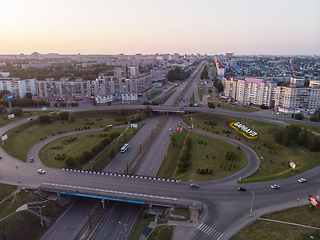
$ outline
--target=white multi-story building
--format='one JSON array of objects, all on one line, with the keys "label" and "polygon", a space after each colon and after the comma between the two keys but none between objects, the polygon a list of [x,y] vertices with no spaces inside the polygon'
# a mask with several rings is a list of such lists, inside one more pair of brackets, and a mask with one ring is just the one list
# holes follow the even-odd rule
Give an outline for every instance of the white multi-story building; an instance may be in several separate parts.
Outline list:
[{"label": "white multi-story building", "polygon": [[12,80],[0,80],[0,91],[2,90],[6,90],[11,92],[14,96],[14,97],[18,97],[23,98],[26,94],[28,92],[32,93],[33,95],[38,93],[36,86],[36,79],[28,79],[24,80],[14,79]]},{"label": "white multi-story building", "polygon": [[278,86],[276,92],[275,107],[279,108],[292,109],[316,109],[320,108],[320,88],[318,87],[296,87],[292,85],[288,87],[282,86]]},{"label": "white multi-story building", "polygon": [[274,106],[275,92],[277,84],[271,81],[266,81],[262,79],[247,78],[245,79],[237,79],[231,78],[230,80],[223,78],[224,90],[224,95],[229,98],[240,103],[247,105],[253,104],[256,105],[264,105],[270,107]]}]

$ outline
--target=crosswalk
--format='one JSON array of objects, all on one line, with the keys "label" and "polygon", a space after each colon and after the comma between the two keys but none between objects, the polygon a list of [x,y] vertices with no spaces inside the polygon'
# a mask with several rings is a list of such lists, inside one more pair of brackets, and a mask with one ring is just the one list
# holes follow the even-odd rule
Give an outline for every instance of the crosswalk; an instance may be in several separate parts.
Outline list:
[{"label": "crosswalk", "polygon": [[197,228],[200,232],[201,231],[211,237],[217,240],[218,240],[224,235],[220,233],[207,225],[203,223]]}]

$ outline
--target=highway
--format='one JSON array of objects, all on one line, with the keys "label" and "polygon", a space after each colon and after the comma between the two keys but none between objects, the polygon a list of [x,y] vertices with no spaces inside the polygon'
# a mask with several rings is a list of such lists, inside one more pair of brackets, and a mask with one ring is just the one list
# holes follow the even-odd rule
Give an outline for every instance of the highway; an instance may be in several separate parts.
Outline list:
[{"label": "highway", "polygon": [[[211,208],[205,210],[201,221],[227,238],[234,234],[249,222],[258,218],[261,214],[307,203],[308,194],[316,195],[320,184],[317,179],[319,178],[320,168],[318,167],[290,178],[267,182],[243,184],[237,184],[235,181],[256,171],[259,165],[259,160],[253,151],[240,143],[220,136],[193,129],[191,130],[241,146],[248,156],[248,165],[235,174],[224,178],[208,182],[199,183],[200,189],[191,189],[188,183],[181,183],[149,179],[128,177],[80,173],[48,168],[43,166],[37,154],[44,144],[64,135],[55,136],[36,145],[27,153],[28,158],[32,157],[36,160],[32,164],[28,161],[24,163],[10,156],[0,148],[0,153],[2,157],[0,164],[0,182],[15,185],[36,188],[45,183],[49,184],[63,185],[60,189],[71,190],[87,188],[95,190],[84,190],[88,193],[94,193],[98,191],[108,191],[107,195],[120,197],[124,195],[129,199],[149,200],[156,197],[170,198],[179,203],[200,202]],[[75,224],[80,228],[88,221],[88,211],[93,211],[95,207],[102,205],[99,200],[88,200],[90,204],[83,204],[81,199],[72,204],[71,212],[66,212],[60,219],[65,219],[58,230],[51,228],[42,239],[72,239],[78,230],[65,223]],[[168,123],[151,149],[138,173],[144,176],[154,176],[160,165],[169,143],[170,127],[174,130],[180,118],[174,116],[170,116]],[[124,226],[118,223],[120,218],[123,224],[133,223],[141,206],[131,207],[132,212],[128,212],[124,204],[108,203],[110,214],[102,229],[98,234],[96,239],[106,234],[111,237],[111,232],[115,233],[113,239],[122,239]],[[264,111],[249,113],[235,112],[222,109],[210,109],[185,107],[184,111],[202,111],[253,119],[261,121],[270,122],[283,126],[287,123],[302,123],[319,126],[319,123],[295,120],[289,117],[277,116]],[[156,117],[147,122],[145,130],[140,131],[133,139],[128,152],[118,155],[119,169],[116,168],[117,163],[110,165],[110,169],[105,169],[105,172],[122,172],[126,164],[126,153],[129,157],[134,153],[153,127],[158,121]],[[119,106],[102,106],[98,107],[65,108],[66,110],[81,111],[96,109],[102,110],[119,108]],[[24,119],[0,128],[1,136],[10,129],[28,121]],[[213,239],[200,230],[195,232],[194,239]],[[174,108],[172,101],[170,106],[163,105],[151,108],[165,110],[180,110],[180,106]],[[36,172],[37,168],[46,168],[46,174],[41,175]],[[300,176],[306,178],[308,182],[301,184],[296,181]],[[246,192],[237,192],[237,186],[243,186],[247,188]],[[254,192],[254,201],[252,217],[249,217],[253,194]],[[270,185],[274,183],[280,184],[281,189],[271,189]],[[138,104],[137,106],[126,106],[126,108],[145,108]],[[76,215],[81,221],[77,222],[73,221]],[[79,209],[83,209],[82,214],[77,216]],[[49,231],[54,238],[45,237],[50,235]],[[161,149],[158,154],[157,149]],[[84,205],[88,206],[85,210]],[[299,202],[295,201],[299,198]]]}]

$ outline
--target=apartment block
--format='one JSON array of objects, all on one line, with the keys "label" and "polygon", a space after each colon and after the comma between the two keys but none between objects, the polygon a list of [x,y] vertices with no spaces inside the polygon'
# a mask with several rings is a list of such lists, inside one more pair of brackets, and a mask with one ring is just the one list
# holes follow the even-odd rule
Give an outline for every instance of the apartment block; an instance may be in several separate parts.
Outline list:
[{"label": "apartment block", "polygon": [[247,105],[253,104],[254,105],[264,105],[270,107],[274,106],[275,95],[277,83],[270,81],[266,81],[262,79],[247,78],[243,79],[239,79],[231,78],[230,80],[223,78],[224,90],[224,95],[229,98],[240,103]]},{"label": "apartment block", "polygon": [[36,85],[36,79],[27,79],[25,80],[13,79],[11,80],[0,80],[0,91],[2,90],[6,90],[11,92],[14,96],[16,98],[18,97],[23,98],[26,94],[28,92],[32,93],[33,95],[38,93]]}]

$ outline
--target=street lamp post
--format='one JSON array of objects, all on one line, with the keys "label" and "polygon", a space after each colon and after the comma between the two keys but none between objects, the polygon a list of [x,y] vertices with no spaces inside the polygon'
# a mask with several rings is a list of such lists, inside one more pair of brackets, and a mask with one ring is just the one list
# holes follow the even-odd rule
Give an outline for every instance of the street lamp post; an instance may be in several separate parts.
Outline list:
[{"label": "street lamp post", "polygon": [[119,224],[124,225],[125,230],[124,234],[125,232],[125,239],[127,240],[127,225],[129,224],[125,224],[120,221],[119,220]]},{"label": "street lamp post", "polygon": [[252,189],[252,195],[253,195],[251,207],[250,212],[250,219],[252,216],[253,207],[254,197],[254,193]]}]

